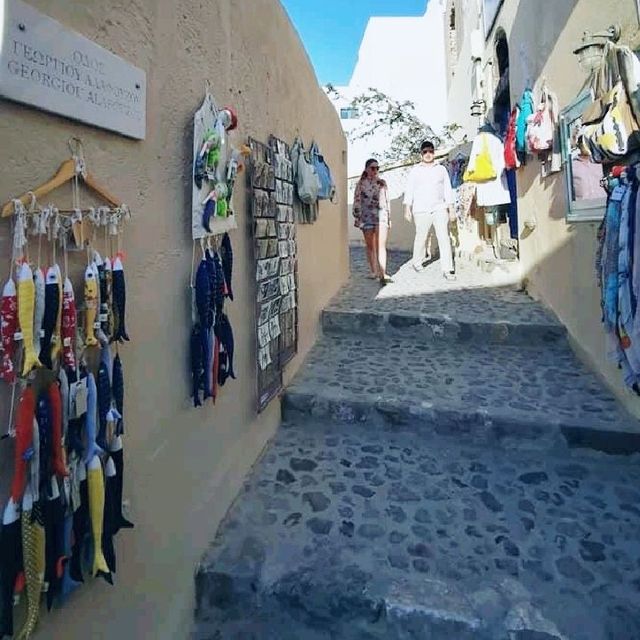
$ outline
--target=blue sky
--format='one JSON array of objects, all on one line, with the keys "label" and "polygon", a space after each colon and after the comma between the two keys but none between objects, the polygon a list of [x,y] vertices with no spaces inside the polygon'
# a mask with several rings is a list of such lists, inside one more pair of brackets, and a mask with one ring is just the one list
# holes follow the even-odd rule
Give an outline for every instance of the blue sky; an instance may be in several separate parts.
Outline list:
[{"label": "blue sky", "polygon": [[[296,28],[308,52],[317,74],[319,82],[323,85],[330,82],[337,85],[348,84],[357,56],[358,50],[369,16],[417,16],[425,14],[427,0],[282,0],[283,4]],[[384,55],[385,42],[380,42],[380,55]]]}]

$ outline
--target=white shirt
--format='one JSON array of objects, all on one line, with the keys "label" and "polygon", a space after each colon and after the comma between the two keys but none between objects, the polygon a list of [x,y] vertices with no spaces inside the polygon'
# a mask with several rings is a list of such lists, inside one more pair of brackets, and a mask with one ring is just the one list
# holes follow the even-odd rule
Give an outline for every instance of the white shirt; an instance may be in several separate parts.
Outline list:
[{"label": "white shirt", "polygon": [[477,183],[477,205],[483,207],[489,207],[511,203],[511,198],[505,171],[504,152],[504,145],[498,137],[487,132],[478,134],[474,140],[470,156],[469,168],[475,167],[476,158],[483,151],[485,141],[488,148],[494,170],[496,174],[496,178],[487,182]]},{"label": "white shirt", "polygon": [[454,200],[453,192],[449,175],[446,169],[442,165],[421,163],[413,168],[409,174],[404,197],[404,205],[411,205],[413,213],[424,213],[440,209],[452,204]]}]

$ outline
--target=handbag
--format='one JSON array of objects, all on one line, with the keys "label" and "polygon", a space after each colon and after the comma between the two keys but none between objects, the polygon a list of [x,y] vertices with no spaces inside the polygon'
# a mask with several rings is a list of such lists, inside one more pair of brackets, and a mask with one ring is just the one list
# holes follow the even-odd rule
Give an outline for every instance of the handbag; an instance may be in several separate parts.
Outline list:
[{"label": "handbag", "polygon": [[625,84],[620,72],[618,61],[618,47],[612,43],[607,43],[602,63],[594,83],[594,100],[585,110],[582,115],[582,133],[596,162],[613,162],[622,159],[631,152],[640,149],[640,127],[634,115]]},{"label": "handbag", "polygon": [[464,182],[474,182],[479,183],[491,181],[497,177],[492,161],[489,149],[487,134],[482,134],[482,146],[481,150],[474,159],[473,166],[468,167],[464,174],[463,178]]},{"label": "handbag", "polygon": [[530,151],[537,153],[550,150],[553,146],[554,130],[555,126],[554,117],[555,115],[551,98],[545,86],[542,91],[541,101],[534,115],[530,118],[527,129],[527,140]]},{"label": "handbag", "polygon": [[314,167],[320,183],[320,188],[318,192],[318,200],[332,200],[335,198],[336,190],[331,173],[330,169],[320,152],[316,143],[314,142],[311,147],[310,152],[310,158]]}]

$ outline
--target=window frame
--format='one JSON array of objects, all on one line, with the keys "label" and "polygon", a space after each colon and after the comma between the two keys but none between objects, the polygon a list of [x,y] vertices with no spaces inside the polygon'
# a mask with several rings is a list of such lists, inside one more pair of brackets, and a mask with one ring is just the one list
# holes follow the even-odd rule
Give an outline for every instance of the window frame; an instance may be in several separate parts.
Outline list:
[{"label": "window frame", "polygon": [[565,219],[567,224],[572,224],[582,222],[592,223],[599,222],[605,217],[607,198],[587,200],[583,202],[577,201],[573,198],[573,176],[570,137],[570,125],[581,116],[585,108],[593,100],[591,90],[586,90],[580,94],[566,107],[561,111],[559,121],[561,140],[561,148],[562,162],[564,166],[564,181],[567,204]]}]

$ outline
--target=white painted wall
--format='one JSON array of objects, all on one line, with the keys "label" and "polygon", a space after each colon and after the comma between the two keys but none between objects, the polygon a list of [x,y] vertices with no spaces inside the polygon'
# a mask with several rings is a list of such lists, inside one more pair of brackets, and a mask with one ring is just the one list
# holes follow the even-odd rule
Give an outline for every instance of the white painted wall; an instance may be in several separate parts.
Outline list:
[{"label": "white painted wall", "polygon": [[[442,0],[428,0],[424,16],[415,17],[370,17],[360,48],[357,61],[348,86],[335,87],[342,97],[332,100],[337,110],[348,105],[351,99],[371,88],[377,89],[397,100],[411,100],[415,105],[417,115],[438,133],[447,122],[447,89],[443,23],[444,10]],[[389,137],[383,130],[369,138],[349,143],[348,176],[355,176],[361,172],[367,159],[378,155],[388,143]],[[403,181],[392,180],[390,186],[392,199],[402,194]],[[341,120],[344,129],[347,134],[362,122],[354,120]]]}]

